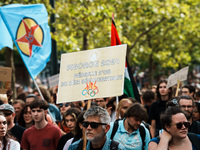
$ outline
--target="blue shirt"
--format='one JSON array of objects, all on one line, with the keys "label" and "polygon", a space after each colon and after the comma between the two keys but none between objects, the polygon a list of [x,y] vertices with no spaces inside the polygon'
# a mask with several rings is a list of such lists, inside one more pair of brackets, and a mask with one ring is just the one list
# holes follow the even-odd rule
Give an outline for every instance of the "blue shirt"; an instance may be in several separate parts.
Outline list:
[{"label": "blue shirt", "polygon": [[[124,127],[124,121],[125,119],[118,121],[119,125],[118,128],[113,138],[113,140],[117,142],[122,144],[124,146],[126,150],[142,150],[143,145],[142,144],[142,139],[138,128],[135,132],[129,133]],[[150,134],[147,128],[143,126],[145,130],[146,134],[145,140],[145,144],[144,149],[147,150],[148,150],[148,144],[150,140]],[[109,131],[107,133],[107,137],[110,138],[112,133],[114,123],[110,123],[111,127]]]},{"label": "blue shirt", "polygon": [[[102,149],[103,150],[110,150],[110,148],[111,140],[107,138],[106,139],[106,140]],[[82,140],[80,140],[75,142],[71,145],[70,145],[68,150],[76,150],[76,147],[77,149],[79,142]],[[124,146],[120,144],[118,146],[118,150],[125,150]],[[89,140],[87,143],[86,150],[90,150],[90,145],[91,145]]]}]

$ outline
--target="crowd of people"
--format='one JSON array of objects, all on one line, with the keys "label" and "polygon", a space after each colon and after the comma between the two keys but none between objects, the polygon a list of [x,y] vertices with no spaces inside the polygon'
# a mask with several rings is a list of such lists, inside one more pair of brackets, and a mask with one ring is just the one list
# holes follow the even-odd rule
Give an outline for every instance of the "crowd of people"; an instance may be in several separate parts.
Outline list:
[{"label": "crowd of people", "polygon": [[195,87],[191,85],[186,85],[180,88],[178,96],[174,96],[175,91],[173,87],[167,88],[167,80],[161,80],[150,89],[140,90],[141,101],[139,102],[133,98],[124,95],[119,98],[119,103],[116,102],[116,97],[97,98],[91,100],[91,107],[87,109],[89,100],[56,104],[57,98],[57,86],[50,90],[40,86],[41,95],[37,89],[27,92],[22,90],[18,91],[17,100],[12,99],[12,89],[8,90],[7,94],[0,94],[0,148],[3,150],[20,150],[18,149],[28,150],[82,150],[84,146],[86,150],[106,150],[110,149],[115,150],[161,150],[176,149],[199,150],[200,146],[200,91],[197,91]]}]

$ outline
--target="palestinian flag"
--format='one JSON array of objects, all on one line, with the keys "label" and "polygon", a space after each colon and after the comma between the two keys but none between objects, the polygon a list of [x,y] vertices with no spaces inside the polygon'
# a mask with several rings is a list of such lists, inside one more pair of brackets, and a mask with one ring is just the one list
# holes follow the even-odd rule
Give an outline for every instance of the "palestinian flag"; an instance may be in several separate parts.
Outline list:
[{"label": "palestinian flag", "polygon": [[[129,66],[127,58],[126,57],[125,70],[125,78],[124,83],[125,81],[124,86],[124,94],[125,94],[129,97],[135,98],[136,100],[140,102],[140,97],[137,86],[134,79],[133,80],[133,76],[130,66]],[[118,35],[114,20],[114,15],[112,15],[111,33],[111,46],[120,45],[121,43],[121,42]]]}]

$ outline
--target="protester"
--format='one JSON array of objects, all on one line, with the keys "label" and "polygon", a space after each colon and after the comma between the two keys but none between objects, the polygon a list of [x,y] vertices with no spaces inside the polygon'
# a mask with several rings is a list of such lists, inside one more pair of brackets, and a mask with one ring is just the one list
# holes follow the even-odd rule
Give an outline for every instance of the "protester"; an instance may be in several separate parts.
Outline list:
[{"label": "protester", "polygon": [[81,111],[78,108],[74,107],[69,109],[64,113],[63,118],[65,123],[68,128],[69,128],[70,132],[66,134],[61,137],[58,143],[57,150],[59,150],[63,149],[64,146],[67,141],[75,136],[75,127],[78,116],[79,115]]},{"label": "protester", "polygon": [[[44,99],[44,100],[48,102],[49,106],[49,109],[48,107],[50,114],[50,115],[52,118],[53,122],[58,121],[56,120],[61,120],[61,115],[59,110],[56,105],[52,104],[51,103],[51,97],[50,92],[46,89],[44,87],[40,86],[39,88]],[[33,90],[33,94],[35,94],[39,99],[43,99],[42,98],[39,93],[37,89],[35,89]]]},{"label": "protester", "polygon": [[74,107],[76,106],[72,103],[62,103],[58,105],[59,107],[60,112],[62,116],[62,120],[60,120],[56,121],[56,123],[61,130],[63,136],[64,134],[65,136],[65,134],[70,132],[69,128],[67,127],[65,121],[64,122],[64,117],[63,116],[66,111],[72,107]]},{"label": "protester", "polygon": [[111,123],[111,127],[107,134],[107,137],[114,140],[115,141],[120,143],[124,146],[126,150],[134,150],[132,149],[141,150],[147,150],[148,146],[148,142],[150,141],[150,134],[147,128],[141,124],[143,120],[147,120],[147,113],[143,105],[138,103],[134,103],[126,110],[124,116],[125,118],[122,120],[116,121],[115,123]]},{"label": "protester", "polygon": [[166,107],[166,105],[167,101],[171,99],[172,95],[172,88],[167,89],[167,80],[162,80],[158,83],[156,91],[157,95],[157,101],[152,104],[151,107],[149,115],[150,113],[151,127],[152,125],[151,132],[152,137],[154,137],[158,135],[161,128],[160,118],[160,114],[165,111]]},{"label": "protester", "polygon": [[25,102],[23,100],[17,99],[18,100],[14,100],[12,104],[13,108],[14,106],[15,113],[15,117],[14,122],[17,123],[18,121],[19,115],[21,111],[25,105]]},{"label": "protester", "polygon": [[30,105],[25,105],[23,109],[21,110],[18,121],[18,124],[23,127],[27,129],[28,128],[34,125],[35,124],[33,119],[31,113]]},{"label": "protester", "polygon": [[32,104],[30,103],[37,99],[39,98],[34,94],[30,94],[28,95],[27,95],[25,99],[25,103],[28,105]]},{"label": "protester", "polygon": [[15,140],[7,133],[8,129],[8,127],[6,119],[3,113],[1,111],[0,114],[0,142],[1,140],[0,145],[0,149],[3,150],[20,150],[20,144]]},{"label": "protester", "polygon": [[8,101],[7,94],[0,94],[0,100],[3,101],[4,104],[8,104]]},{"label": "protester", "polygon": [[15,113],[13,106],[9,104],[2,104],[4,105],[0,105],[0,112],[2,112],[4,114],[7,121],[7,124],[8,130],[11,134],[12,135],[16,138],[16,139],[20,144],[22,136],[25,130],[26,129],[22,127],[18,125],[17,125],[14,123]]},{"label": "protester", "polygon": [[106,98],[107,100],[105,101],[108,101],[106,105],[106,109],[108,112],[111,118],[111,122],[114,122],[116,119],[116,97],[110,97]]},{"label": "protester", "polygon": [[191,85],[187,85],[183,86],[181,91],[182,93],[182,95],[186,95],[190,96],[194,99],[195,99],[195,95],[196,91],[195,92],[195,87]]},{"label": "protester", "polygon": [[194,102],[193,98],[187,95],[183,95],[179,97],[178,102],[180,108],[184,111],[185,111],[187,118],[190,123],[190,125],[188,129],[189,132],[194,132],[192,133],[200,134],[200,122],[196,121],[194,121],[192,117],[193,115]]},{"label": "protester", "polygon": [[[145,107],[147,111],[148,116],[150,116],[150,109],[153,102],[155,102],[155,93],[151,92],[153,91],[148,90],[142,94],[142,98],[143,104]],[[149,117],[147,123],[151,124],[151,121]]]},{"label": "protester", "polygon": [[122,101],[121,99],[117,107],[117,111],[116,116],[117,119],[123,119],[124,118],[124,114],[125,112],[131,105],[132,104],[135,102],[138,102],[134,99],[135,100],[131,100],[127,98],[123,98]]},{"label": "protester", "polygon": [[[109,126],[110,121],[110,117],[107,111],[103,108],[99,106],[94,106],[89,109],[88,109],[84,115],[84,121],[81,125],[85,128],[85,132],[86,138],[88,141],[86,147],[87,150],[99,149],[106,150],[116,149],[120,150],[124,149],[123,145],[113,141],[106,137],[106,134],[110,128],[110,124]],[[83,147],[83,140],[80,140],[76,142],[69,146],[69,150],[82,149]]]},{"label": "protester", "polygon": [[55,150],[57,146],[59,140],[61,136],[61,132],[59,128],[49,123],[45,120],[45,114],[47,114],[47,110],[49,106],[47,102],[43,100],[34,100],[30,105],[32,117],[36,124],[26,130],[23,135],[21,143],[21,147],[24,149],[33,150],[41,150],[39,149],[46,150]]},{"label": "protester", "polygon": [[85,134],[84,126],[83,128],[82,123],[84,120],[83,116],[85,112],[84,111],[80,113],[77,119],[77,121],[75,127],[75,136],[67,141],[64,146],[63,149],[64,150],[68,150],[69,146],[73,143],[81,139],[83,139],[83,135]]},{"label": "protester", "polygon": [[[178,107],[172,107],[174,106],[167,108],[165,112],[161,117],[162,128],[164,129],[160,136],[152,139],[149,144],[148,149],[149,150],[160,150],[175,149],[179,150],[183,149],[188,150],[199,150],[200,148],[199,142],[200,140],[200,135],[195,135],[192,133],[189,134],[188,132],[188,128],[190,124],[187,119],[183,111]],[[197,143],[195,146],[194,143]]]},{"label": "protester", "polygon": [[194,102],[193,116],[193,120],[196,121],[200,121],[200,103],[198,102]]},{"label": "protester", "polygon": [[93,102],[95,102],[101,107],[105,109],[106,109],[106,103],[107,105],[106,98],[97,98],[93,100],[95,101]]}]

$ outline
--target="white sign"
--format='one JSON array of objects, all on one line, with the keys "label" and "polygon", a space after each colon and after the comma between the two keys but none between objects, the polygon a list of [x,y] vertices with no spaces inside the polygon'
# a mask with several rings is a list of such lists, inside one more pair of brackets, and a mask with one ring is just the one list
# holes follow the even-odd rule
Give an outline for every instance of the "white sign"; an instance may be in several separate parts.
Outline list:
[{"label": "white sign", "polygon": [[52,88],[58,85],[59,81],[59,74],[52,76],[48,78],[49,86],[51,88]]},{"label": "white sign", "polygon": [[59,79],[57,103],[76,101],[89,99],[105,97],[118,96],[123,94],[124,76],[125,61],[127,45],[120,45],[118,46],[114,46],[84,51],[71,53],[62,54],[61,57],[60,75]]},{"label": "white sign", "polygon": [[169,76],[167,86],[167,88],[171,87],[176,84],[177,84],[177,81],[183,81],[187,79],[188,72],[189,68],[189,66],[188,66],[184,68],[183,68],[175,73]]}]

